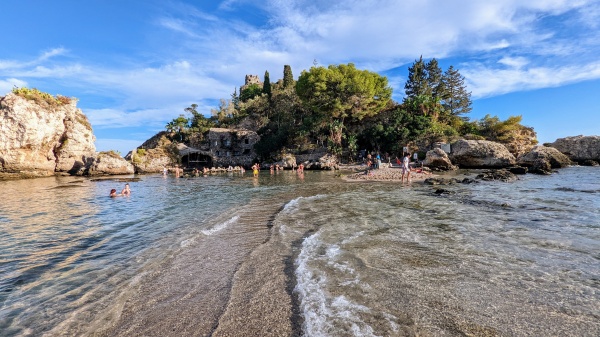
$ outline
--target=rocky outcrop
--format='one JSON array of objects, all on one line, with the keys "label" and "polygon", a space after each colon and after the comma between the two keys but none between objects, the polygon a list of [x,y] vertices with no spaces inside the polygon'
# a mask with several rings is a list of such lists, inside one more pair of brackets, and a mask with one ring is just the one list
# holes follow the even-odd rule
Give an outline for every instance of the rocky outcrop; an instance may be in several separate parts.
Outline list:
[{"label": "rocky outcrop", "polygon": [[533,128],[529,127],[521,126],[515,130],[513,130],[510,137],[501,143],[507,148],[507,150],[517,158],[529,152],[534,146],[538,144],[537,135]]},{"label": "rocky outcrop", "polygon": [[34,89],[21,89],[19,94],[12,92],[0,98],[0,179],[29,178],[56,174],[67,173],[76,175],[87,174],[97,161],[94,143],[95,139],[90,123],[81,110],[76,107],[76,100],[59,96],[55,97],[38,91]]},{"label": "rocky outcrop", "polygon": [[542,167],[539,162],[544,161],[548,162],[549,165],[543,165],[544,169],[547,166],[551,168],[561,168],[566,167],[572,164],[571,160],[565,155],[556,149],[551,147],[539,146],[534,148],[528,153],[518,158],[518,164],[527,167],[531,168]]},{"label": "rocky outcrop", "polygon": [[516,163],[515,157],[508,151],[504,145],[490,141],[480,140],[460,140],[450,145],[452,150],[449,156],[452,163],[459,166],[461,168],[502,168],[511,166]]},{"label": "rocky outcrop", "polygon": [[423,165],[428,167],[434,170],[439,170],[444,171],[457,169],[456,165],[453,165],[445,151],[439,148],[427,151],[425,160],[423,161]]},{"label": "rocky outcrop", "polygon": [[147,141],[139,148],[134,152],[128,153],[125,159],[130,161],[134,167],[135,173],[160,173],[166,167],[170,167],[178,162],[179,152],[176,145],[166,138],[166,133],[162,132],[153,137]]},{"label": "rocky outcrop", "polygon": [[134,174],[134,166],[128,162],[122,157],[116,153],[110,151],[108,152],[101,152],[97,154],[95,159],[93,163],[89,168],[87,173],[90,175],[109,175]]},{"label": "rocky outcrop", "polygon": [[554,143],[548,144],[551,147],[555,148],[562,153],[569,157],[573,161],[580,163],[587,161],[593,161],[600,162],[600,136],[584,136],[580,135],[576,136],[557,139]]},{"label": "rocky outcrop", "polygon": [[311,154],[297,155],[296,158],[298,166],[301,162],[306,170],[335,170],[339,169],[339,160],[335,155],[324,152],[316,152]]}]

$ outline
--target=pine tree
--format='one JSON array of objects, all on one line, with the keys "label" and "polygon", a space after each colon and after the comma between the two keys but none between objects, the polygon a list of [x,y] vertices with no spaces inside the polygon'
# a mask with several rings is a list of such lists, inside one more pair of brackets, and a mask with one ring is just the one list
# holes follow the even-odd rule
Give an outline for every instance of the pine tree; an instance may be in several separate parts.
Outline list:
[{"label": "pine tree", "polygon": [[270,79],[268,71],[265,71],[264,79],[263,84],[263,88],[262,92],[268,95],[270,99],[272,92]]},{"label": "pine tree", "polygon": [[451,115],[455,116],[468,113],[472,110],[471,92],[468,92],[464,83],[464,77],[459,73],[460,72],[451,65],[442,76],[442,81],[444,90],[442,97],[442,104],[446,111],[448,111]]},{"label": "pine tree", "polygon": [[434,58],[428,62],[425,66],[428,89],[435,100],[438,101],[440,100],[444,90],[443,85],[442,76],[443,78],[442,70],[439,66],[438,61]]},{"label": "pine tree", "polygon": [[406,98],[414,98],[418,96],[427,95],[431,95],[431,91],[428,83],[426,66],[421,55],[420,60],[416,60],[413,64],[408,70],[409,74],[405,86],[405,90]]},{"label": "pine tree", "polygon": [[284,65],[283,83],[283,87],[286,88],[291,87],[294,85],[294,81],[292,73],[291,66],[289,65]]}]

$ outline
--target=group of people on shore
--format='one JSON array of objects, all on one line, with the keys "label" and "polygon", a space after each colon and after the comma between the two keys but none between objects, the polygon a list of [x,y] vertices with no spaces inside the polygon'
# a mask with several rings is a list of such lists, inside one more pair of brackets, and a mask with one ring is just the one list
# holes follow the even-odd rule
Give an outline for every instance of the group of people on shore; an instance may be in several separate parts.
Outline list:
[{"label": "group of people on shore", "polygon": [[120,192],[122,193],[117,193],[117,190],[113,188],[112,190],[111,188],[110,195],[108,196],[112,197],[125,196],[130,196],[131,194],[131,192],[130,187],[128,183],[126,183],[124,189]]},{"label": "group of people on shore", "polygon": [[[411,171],[410,164],[411,153],[406,152],[402,160],[396,157],[396,162],[400,167],[402,171],[401,182],[405,181],[408,182],[410,181],[410,175]],[[365,159],[365,163],[367,167],[365,174],[373,174],[371,170],[374,169],[380,169],[382,166],[382,159],[379,153],[376,154],[375,159],[369,152]],[[388,167],[392,167],[389,156],[387,156],[388,163]],[[416,152],[415,154],[414,159],[417,160],[418,158]]]}]

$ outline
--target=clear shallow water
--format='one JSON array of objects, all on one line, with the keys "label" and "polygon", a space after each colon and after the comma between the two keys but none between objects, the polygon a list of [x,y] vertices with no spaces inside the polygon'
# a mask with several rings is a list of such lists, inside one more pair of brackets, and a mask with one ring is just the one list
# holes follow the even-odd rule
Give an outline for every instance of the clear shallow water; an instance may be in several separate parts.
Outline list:
[{"label": "clear shallow water", "polygon": [[[132,184],[133,196],[113,199],[107,197],[110,188],[121,188],[124,183],[67,177],[0,182],[5,194],[0,205],[0,336],[89,335],[105,330],[107,335],[134,335],[143,329],[122,321],[144,320],[169,321],[169,311],[156,315],[153,308],[169,306],[176,316],[191,314],[194,328],[176,335],[219,335],[239,298],[240,272],[266,247],[275,247],[250,275],[260,275],[262,265],[277,264],[280,255],[288,258],[287,284],[298,314],[290,316],[294,334],[310,336],[443,336],[468,335],[529,336],[533,335],[596,336],[600,333],[600,169],[575,167],[547,177],[528,175],[513,183],[485,183],[444,187],[453,193],[438,197],[432,187],[391,183],[343,183],[330,172],[307,172],[302,179],[290,171],[256,178],[236,174],[186,179],[146,175]],[[185,292],[174,302],[172,293]],[[172,287],[171,295],[160,295]]]}]

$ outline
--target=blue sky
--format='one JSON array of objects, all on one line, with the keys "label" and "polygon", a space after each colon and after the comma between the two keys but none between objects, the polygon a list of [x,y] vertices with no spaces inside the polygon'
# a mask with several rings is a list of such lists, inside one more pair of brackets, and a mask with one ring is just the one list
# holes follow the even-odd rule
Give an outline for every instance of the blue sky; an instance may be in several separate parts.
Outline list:
[{"label": "blue sky", "polygon": [[125,154],[156,133],[194,102],[207,117],[221,98],[230,98],[231,93],[243,83],[245,74],[263,75],[267,69],[273,81],[283,77],[283,65],[290,64],[295,78],[316,60],[319,65],[349,63],[387,76],[397,101],[402,100],[408,67],[421,55],[426,59],[437,58],[444,71],[450,64],[461,71],[472,94],[474,111],[467,116],[476,120],[490,113],[504,119],[513,115],[523,115],[523,124],[536,128],[540,143],[552,142],[558,138],[577,135],[600,135],[600,109],[596,99],[600,96],[600,0],[452,0],[348,0],[344,1],[272,0],[255,1],[239,0],[210,1],[142,0],[2,0],[2,47],[0,51],[0,96],[9,92],[13,86],[35,87],[46,92],[79,98],[78,106],[89,118],[95,131],[97,151],[113,149]]}]

